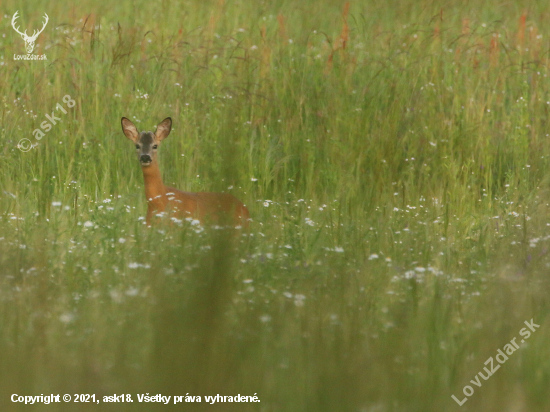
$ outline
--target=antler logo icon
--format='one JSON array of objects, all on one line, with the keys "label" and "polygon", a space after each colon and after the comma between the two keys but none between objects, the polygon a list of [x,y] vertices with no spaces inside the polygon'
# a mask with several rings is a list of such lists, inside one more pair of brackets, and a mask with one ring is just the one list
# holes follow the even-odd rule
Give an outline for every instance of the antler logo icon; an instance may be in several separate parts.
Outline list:
[{"label": "antler logo icon", "polygon": [[13,15],[12,21],[12,25],[14,29],[17,33],[21,35],[26,44],[26,49],[28,54],[32,53],[35,45],[35,42],[39,34],[43,31],[47,24],[49,20],[48,16],[45,12],[45,20],[42,29],[38,31],[36,29],[32,36],[28,36],[26,32],[22,33],[15,24],[18,17],[18,11]]}]

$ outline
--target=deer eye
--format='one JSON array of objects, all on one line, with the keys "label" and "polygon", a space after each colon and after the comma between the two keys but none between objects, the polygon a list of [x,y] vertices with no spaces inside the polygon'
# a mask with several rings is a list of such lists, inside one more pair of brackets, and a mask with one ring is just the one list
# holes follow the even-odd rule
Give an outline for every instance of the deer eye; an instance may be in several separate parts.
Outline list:
[{"label": "deer eye", "polygon": [[158,147],[158,145],[153,145],[153,149],[157,149]]},{"label": "deer eye", "polygon": [[136,145],[138,144],[135,145],[136,149],[140,149],[140,145]]}]

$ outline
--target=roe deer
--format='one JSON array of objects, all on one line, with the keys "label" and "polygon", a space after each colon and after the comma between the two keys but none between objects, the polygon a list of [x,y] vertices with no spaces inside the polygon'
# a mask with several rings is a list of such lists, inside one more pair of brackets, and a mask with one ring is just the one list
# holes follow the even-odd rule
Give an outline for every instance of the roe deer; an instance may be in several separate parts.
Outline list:
[{"label": "roe deer", "polygon": [[148,202],[146,221],[147,225],[151,226],[152,217],[159,213],[167,212],[174,217],[197,219],[203,223],[207,221],[217,222],[224,219],[239,226],[248,226],[249,212],[245,205],[231,194],[202,192],[186,192],[164,185],[162,179],[158,163],[157,152],[158,146],[171,132],[172,121],[169,116],[159,124],[155,132],[138,132],[137,128],[129,119],[122,117],[121,122],[123,132],[127,138],[134,142],[143,173],[146,198]]}]

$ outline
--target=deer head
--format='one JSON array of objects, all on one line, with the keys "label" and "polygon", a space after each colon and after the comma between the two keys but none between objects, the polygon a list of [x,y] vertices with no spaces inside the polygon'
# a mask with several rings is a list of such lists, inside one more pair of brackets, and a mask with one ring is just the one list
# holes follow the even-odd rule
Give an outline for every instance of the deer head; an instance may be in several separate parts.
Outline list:
[{"label": "deer head", "polygon": [[149,167],[156,159],[158,145],[169,135],[172,125],[172,121],[170,117],[163,120],[157,127],[155,133],[144,131],[140,133],[132,122],[124,116],[121,121],[123,132],[135,145],[139,161],[142,167]]},{"label": "deer head", "polygon": [[41,30],[35,30],[32,36],[28,36],[26,32],[22,33],[15,24],[18,17],[18,11],[13,15],[12,21],[12,25],[15,31],[21,35],[26,44],[26,49],[29,54],[34,50],[35,42],[39,34],[43,31],[47,24],[49,20],[48,16],[45,12],[45,20],[43,26]]}]

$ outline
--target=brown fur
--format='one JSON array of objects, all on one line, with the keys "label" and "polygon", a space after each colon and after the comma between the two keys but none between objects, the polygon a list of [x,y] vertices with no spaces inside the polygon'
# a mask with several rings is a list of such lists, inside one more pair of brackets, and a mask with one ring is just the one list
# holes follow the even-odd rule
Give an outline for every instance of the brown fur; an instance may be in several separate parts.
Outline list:
[{"label": "brown fur", "polygon": [[206,192],[186,192],[170,187],[166,187],[162,180],[156,152],[158,146],[163,139],[167,137],[171,129],[171,119],[167,118],[158,125],[155,133],[147,132],[138,132],[134,124],[124,116],[121,121],[124,134],[138,146],[138,157],[141,163],[144,178],[146,199],[148,203],[146,222],[149,227],[155,216],[163,212],[167,213],[171,217],[182,219],[191,218],[196,219],[203,223],[207,222],[218,223],[228,223],[248,227],[249,212],[245,205],[231,194]]}]

